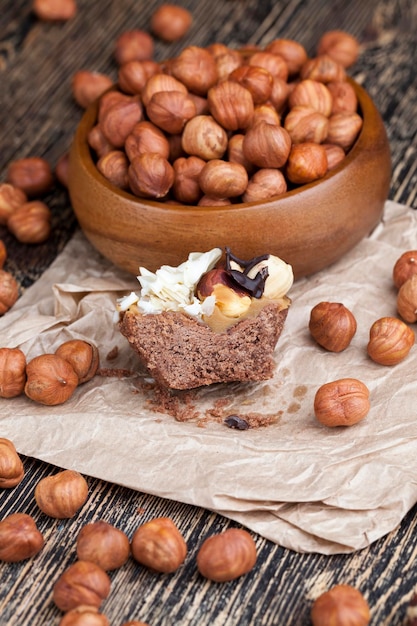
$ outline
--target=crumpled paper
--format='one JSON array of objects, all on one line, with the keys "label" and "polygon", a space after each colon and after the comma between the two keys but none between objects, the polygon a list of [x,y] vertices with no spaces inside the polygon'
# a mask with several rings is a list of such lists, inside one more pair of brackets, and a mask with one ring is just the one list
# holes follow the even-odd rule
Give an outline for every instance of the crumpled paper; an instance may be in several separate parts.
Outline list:
[{"label": "crumpled paper", "polygon": [[[54,407],[41,406],[24,397],[1,401],[0,436],[12,439],[20,453],[147,493],[203,507],[230,518],[280,545],[300,552],[345,553],[361,549],[395,528],[417,500],[417,438],[416,397],[417,347],[396,367],[385,367],[372,362],[365,353],[371,324],[380,317],[397,315],[392,270],[395,261],[407,249],[417,249],[417,211],[387,201],[382,220],[372,234],[330,268],[296,282],[290,293],[293,303],[275,353],[276,371],[273,379],[259,384],[216,386],[199,391],[194,402],[202,414],[220,398],[228,399],[227,414],[257,413],[275,416],[277,422],[265,427],[236,431],[215,420],[178,422],[173,416],[153,410],[142,387],[145,373],[123,378],[98,376],[78,388],[68,403]],[[0,346],[20,347],[29,358],[54,350],[68,338],[81,338],[97,344],[102,367],[137,369],[137,357],[113,322],[116,298],[138,289],[138,280],[111,265],[93,249],[80,232],[76,234],[53,264],[0,321]],[[313,415],[313,399],[318,386],[341,377],[357,377],[371,389],[371,411],[363,422],[351,427],[330,429],[320,425]],[[322,300],[343,302],[354,314],[359,328],[349,347],[342,353],[329,353],[318,347],[307,332],[311,308]],[[119,353],[115,361],[107,362],[105,357],[117,345]]]}]

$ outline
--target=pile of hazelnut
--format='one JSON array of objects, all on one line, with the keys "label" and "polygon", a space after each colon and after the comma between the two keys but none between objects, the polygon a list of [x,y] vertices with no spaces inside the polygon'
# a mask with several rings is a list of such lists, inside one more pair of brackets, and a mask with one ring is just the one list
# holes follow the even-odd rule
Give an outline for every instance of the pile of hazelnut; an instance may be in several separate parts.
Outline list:
[{"label": "pile of hazelnut", "polygon": [[218,42],[206,47],[188,46],[177,56],[161,63],[152,60],[153,44],[151,37],[143,31],[129,31],[116,42],[115,55],[118,65],[118,84],[108,91],[111,81],[107,76],[78,72],[73,81],[74,98],[84,107],[99,96],[97,119],[88,136],[88,142],[95,156],[98,171],[115,186],[139,197],[177,204],[207,206],[260,201],[283,194],[289,189],[320,179],[341,162],[354,143],[363,124],[354,87],[347,79],[346,68],[356,61],[360,46],[353,36],[341,31],[329,31],[319,40],[316,58],[309,58],[303,46],[294,40],[276,39],[263,48],[250,46],[238,51]]}]

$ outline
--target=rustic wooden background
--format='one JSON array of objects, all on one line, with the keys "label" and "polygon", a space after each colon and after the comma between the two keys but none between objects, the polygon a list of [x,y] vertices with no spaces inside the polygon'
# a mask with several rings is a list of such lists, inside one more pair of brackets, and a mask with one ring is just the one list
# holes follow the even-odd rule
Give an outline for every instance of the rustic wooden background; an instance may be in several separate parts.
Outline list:
[{"label": "rustic wooden background", "polygon": [[[89,478],[90,498],[74,520],[54,521],[39,512],[32,497],[36,482],[57,469],[30,458],[25,458],[26,479],[14,490],[0,492],[0,518],[17,511],[32,513],[46,538],[46,546],[36,558],[19,564],[0,564],[0,626],[42,626],[59,623],[60,614],[51,601],[52,585],[64,567],[75,560],[75,539],[83,524],[101,518],[123,529],[129,536],[140,523],[157,516],[169,516],[176,522],[188,541],[189,555],[184,566],[174,575],[155,575],[131,561],[112,575],[112,592],[102,608],[114,626],[130,619],[141,619],[151,626],[186,625],[259,625],[308,626],[312,599],[331,585],[344,581],[360,588],[370,602],[373,626],[396,626],[405,624],[406,607],[417,583],[414,564],[417,553],[417,507],[408,513],[400,527],[368,548],[354,554],[328,557],[316,554],[300,555],[255,536],[259,557],[255,570],[240,580],[220,585],[203,580],[196,571],[195,556],[202,537],[235,525],[227,519],[204,510],[158,498]],[[177,2],[193,12],[194,24],[186,38],[176,44],[157,43],[155,56],[158,60],[171,56],[188,44],[207,45],[217,40],[237,47],[247,43],[265,43],[279,36],[297,39],[313,54],[320,35],[328,29],[342,28],[357,36],[363,44],[362,56],[351,73],[372,95],[384,119],[391,145],[393,166],[390,198],[417,209],[417,3],[413,0],[221,0],[184,0]],[[71,76],[79,69],[97,70],[116,77],[113,49],[115,38],[127,28],[148,28],[151,14],[161,2],[154,0],[78,0],[79,11],[75,19],[63,24],[43,24],[34,18],[29,0],[0,0],[0,181],[4,180],[8,162],[18,157],[45,156],[53,167],[68,147],[81,114],[70,93]],[[65,189],[57,186],[45,199],[53,211],[53,235],[45,245],[27,246],[18,243],[3,227],[0,232],[10,254],[5,268],[17,277],[22,292],[39,277],[65,245],[77,227]]]}]

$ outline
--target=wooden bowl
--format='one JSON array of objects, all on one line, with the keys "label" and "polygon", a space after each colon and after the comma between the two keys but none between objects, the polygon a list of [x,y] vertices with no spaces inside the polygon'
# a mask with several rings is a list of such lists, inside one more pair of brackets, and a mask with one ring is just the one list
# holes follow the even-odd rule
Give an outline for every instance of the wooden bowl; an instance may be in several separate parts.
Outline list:
[{"label": "wooden bowl", "polygon": [[88,132],[96,122],[97,106],[93,104],[84,114],[77,129],[70,153],[69,191],[72,205],[82,230],[94,247],[115,264],[137,276],[139,265],[154,271],[163,264],[176,266],[185,260],[190,252],[228,246],[239,258],[248,259],[266,253],[277,255],[292,265],[296,279],[312,274],[334,263],[372,231],[380,220],[390,184],[391,165],[389,145],[382,119],[372,100],[363,88],[351,80],[356,92],[363,118],[363,127],[356,142],[341,164],[322,179],[263,202],[238,204],[222,207],[177,206],[141,199],[112,186],[96,169],[87,141]]}]

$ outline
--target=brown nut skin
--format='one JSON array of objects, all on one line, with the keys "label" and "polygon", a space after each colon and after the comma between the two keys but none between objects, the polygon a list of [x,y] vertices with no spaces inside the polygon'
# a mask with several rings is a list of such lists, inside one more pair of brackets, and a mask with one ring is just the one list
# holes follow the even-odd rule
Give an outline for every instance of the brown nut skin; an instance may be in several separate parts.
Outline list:
[{"label": "brown nut skin", "polygon": [[7,182],[24,191],[28,197],[38,196],[43,194],[50,190],[53,185],[54,181],[53,173],[49,164],[43,157],[28,157],[15,160],[10,163],[7,172]]},{"label": "brown nut skin", "polygon": [[6,260],[7,256],[7,252],[5,244],[2,239],[1,241],[0,239],[0,269],[2,269]]},{"label": "brown nut skin", "polygon": [[5,438],[0,438],[0,488],[12,488],[19,484],[23,480],[25,472],[23,464],[12,441]]},{"label": "brown nut skin", "polygon": [[160,199],[158,198],[164,198],[174,183],[174,169],[167,159],[156,153],[145,153],[133,158],[128,169],[129,184],[131,189],[134,194],[140,197]]},{"label": "brown nut skin", "polygon": [[139,527],[132,536],[131,545],[132,554],[135,560],[149,568],[155,571],[163,573],[171,573],[178,569],[185,559],[187,552],[187,545],[182,535],[172,520],[168,518],[155,518]]},{"label": "brown nut skin", "polygon": [[11,562],[18,562],[30,558],[38,553],[42,548],[44,544],[44,539],[42,534],[38,529],[34,519],[29,515],[22,513],[14,513],[0,521],[0,561]]},{"label": "brown nut skin", "polygon": [[8,311],[13,305],[17,301],[19,293],[19,287],[17,282],[13,276],[8,272],[0,268],[0,315],[2,315]]},{"label": "brown nut skin", "polygon": [[311,611],[311,618],[313,626],[366,626],[370,623],[371,615],[368,604],[360,591],[349,585],[344,584],[340,584],[319,596],[313,603]]},{"label": "brown nut skin", "polygon": [[77,537],[76,548],[78,559],[82,561],[90,561],[101,567],[104,571],[113,570],[119,568],[126,563],[130,555],[130,543],[126,534],[122,531],[110,524],[104,521],[97,521],[83,526]]},{"label": "brown nut skin", "polygon": [[375,321],[370,328],[370,336],[367,348],[367,352],[370,358],[375,362],[382,365],[392,366],[397,364],[403,360],[409,353],[415,342],[415,337],[414,333],[406,323],[399,319],[394,317],[384,317]]},{"label": "brown nut skin", "polygon": [[207,100],[210,113],[213,117],[224,129],[232,131],[240,129],[244,129],[248,127],[252,119],[254,111],[254,104],[251,92],[239,83],[230,80],[226,80],[217,84],[209,89],[207,95]]},{"label": "brown nut skin", "polygon": [[307,79],[317,80],[326,84],[335,81],[341,81],[346,80],[346,73],[344,67],[330,56],[325,54],[322,54],[307,60],[300,71],[300,77],[302,80]]},{"label": "brown nut skin", "polygon": [[332,105],[332,114],[337,113],[353,113],[357,112],[358,102],[355,90],[351,84],[345,80],[346,81],[334,81],[327,84],[327,87],[331,93],[333,102]]},{"label": "brown nut skin", "polygon": [[24,353],[18,348],[0,348],[0,397],[5,398],[17,397],[23,393],[26,380],[26,358]]},{"label": "brown nut skin", "polygon": [[312,108],[326,116],[331,114],[333,102],[332,96],[326,85],[318,81],[310,79],[304,79],[297,83],[294,87],[289,96],[289,106],[291,108],[297,105],[301,105],[308,106]]},{"label": "brown nut skin", "polygon": [[326,139],[327,135],[329,122],[327,117],[321,113],[310,107],[300,105],[292,108],[288,113],[285,119],[284,127],[289,133],[293,143],[312,142],[317,143],[321,143]]},{"label": "brown nut skin", "polygon": [[289,74],[292,75],[299,73],[302,67],[307,60],[308,56],[306,51],[302,44],[290,39],[280,38],[272,41],[266,46],[266,50],[282,57],[286,62]]},{"label": "brown nut skin", "polygon": [[39,20],[46,21],[65,21],[74,17],[77,12],[77,5],[75,0],[34,0],[33,3],[32,8]]},{"label": "brown nut skin", "polygon": [[111,583],[108,574],[101,568],[92,562],[78,561],[67,568],[56,582],[53,588],[53,600],[56,606],[62,611],[66,612],[74,609],[81,605],[85,605],[98,608],[108,596],[110,592]]},{"label": "brown nut skin", "polygon": [[54,354],[43,354],[29,361],[26,368],[27,380],[25,386],[25,394],[31,399],[42,404],[51,406],[61,404],[67,401],[71,397],[79,383],[78,377],[70,363],[59,356]]},{"label": "brown nut skin", "polygon": [[337,167],[344,159],[346,155],[343,149],[339,146],[333,144],[327,143],[320,144],[325,148],[326,152],[328,168],[328,171],[330,171]]},{"label": "brown nut skin", "polygon": [[210,115],[198,115],[193,118],[185,125],[182,137],[182,148],[189,156],[197,156],[206,161],[221,158],[226,151],[228,143],[228,136],[224,128]]},{"label": "brown nut skin", "polygon": [[175,197],[179,202],[190,204],[197,204],[202,195],[198,180],[202,169],[206,162],[195,156],[190,157],[180,157],[175,160],[173,164],[174,172],[175,176],[172,190]]},{"label": "brown nut skin", "polygon": [[21,243],[30,244],[39,244],[44,242],[49,238],[51,231],[51,212],[48,206],[43,202],[39,200],[33,200],[22,205],[15,210],[10,216],[7,222],[7,226],[9,230]]},{"label": "brown nut skin", "polygon": [[201,575],[215,582],[224,582],[233,580],[247,573],[255,566],[257,558],[257,552],[255,543],[251,535],[246,531],[242,529],[231,528],[221,533],[213,536],[206,539],[201,546],[197,554],[197,566]]},{"label": "brown nut skin", "polygon": [[334,113],[329,117],[329,121],[326,141],[333,144],[341,146],[346,152],[348,151],[355,141],[363,125],[363,118],[357,113],[346,113]]},{"label": "brown nut skin", "polygon": [[346,68],[354,64],[359,56],[360,48],[359,42],[353,35],[341,30],[332,30],[323,34],[318,43],[317,52],[319,54],[326,54],[328,55]]},{"label": "brown nut skin", "polygon": [[264,68],[254,66],[242,65],[232,71],[229,75],[229,80],[238,83],[249,91],[255,105],[264,103],[268,100],[272,93],[273,79],[272,75]]},{"label": "brown nut skin", "polygon": [[99,158],[96,165],[99,172],[113,185],[121,189],[128,189],[129,184],[128,177],[128,172],[129,162],[125,152],[121,150],[111,150]]},{"label": "brown nut skin", "polygon": [[170,145],[168,140],[163,131],[156,126],[151,122],[144,120],[137,123],[133,128],[131,132],[126,139],[125,144],[125,150],[129,160],[132,161],[134,158],[146,153],[154,153],[158,154],[167,160],[170,153]]},{"label": "brown nut skin", "polygon": [[72,94],[76,102],[84,109],[94,102],[106,91],[111,88],[113,84],[113,80],[108,76],[99,72],[92,72],[85,70],[79,70],[72,76],[71,83]]},{"label": "brown nut skin", "polygon": [[199,183],[202,190],[205,195],[224,198],[227,197],[237,197],[244,193],[248,184],[248,175],[246,170],[243,165],[218,159],[214,159],[206,163],[202,169],[199,176]]},{"label": "brown nut skin", "polygon": [[322,145],[310,142],[301,142],[303,143],[293,144],[288,157],[288,161],[286,165],[286,171],[287,177],[292,183],[299,184],[306,184],[322,178],[326,174],[328,167],[326,150]]},{"label": "brown nut skin", "polygon": [[74,517],[78,511],[86,501],[88,497],[88,485],[84,477],[78,472],[71,470],[63,470],[55,474],[44,478],[39,481],[35,488],[35,500],[40,510],[47,515],[56,519],[68,519]]},{"label": "brown nut skin", "polygon": [[78,377],[79,381],[79,384],[84,383],[92,379],[96,374],[99,364],[99,354],[96,346],[86,341],[77,339],[69,340],[60,345],[54,353],[70,363]]},{"label": "brown nut skin", "polygon": [[173,76],[183,83],[189,91],[201,96],[205,96],[210,88],[215,84],[218,78],[218,74],[216,62],[212,54],[204,48],[196,46],[190,46],[184,49],[177,57],[173,59],[170,68]]},{"label": "brown nut skin", "polygon": [[69,160],[69,153],[64,153],[58,160],[55,167],[55,175],[58,182],[66,188],[68,187],[68,182]]},{"label": "brown nut skin", "polygon": [[396,288],[399,289],[405,281],[415,274],[417,274],[417,250],[408,250],[401,255],[397,260],[394,265],[393,270],[393,281]]},{"label": "brown nut skin", "polygon": [[409,323],[417,322],[417,275],[413,275],[402,284],[399,290],[397,298],[397,309],[402,319]]},{"label": "brown nut skin", "polygon": [[286,163],[291,149],[291,139],[289,133],[283,127],[268,123],[264,121],[260,121],[248,129],[243,140],[242,147],[243,153],[246,159],[250,162],[261,168],[280,168]]},{"label": "brown nut skin", "polygon": [[149,118],[157,127],[170,134],[177,134],[181,133],[187,121],[196,115],[196,107],[193,100],[186,94],[180,91],[162,91],[153,94],[146,108],[146,112]]},{"label": "brown nut skin", "polygon": [[152,14],[150,25],[152,33],[159,38],[168,42],[172,42],[181,39],[187,32],[191,26],[193,20],[192,15],[187,9],[173,4],[163,4]]},{"label": "brown nut skin", "polygon": [[286,81],[288,77],[288,67],[283,57],[270,51],[256,51],[249,57],[248,62],[249,66],[259,67],[266,70],[274,77]]},{"label": "brown nut skin", "polygon": [[314,412],[317,419],[320,423],[328,427],[347,426],[353,425],[364,419],[370,410],[369,391],[366,385],[357,379],[349,378],[343,378],[323,385],[317,390],[314,400]]},{"label": "brown nut skin", "polygon": [[123,32],[116,40],[114,54],[117,64],[120,66],[132,60],[138,60],[140,61],[152,59],[154,51],[154,41],[151,35],[145,31],[138,29],[131,29]]},{"label": "brown nut skin", "polygon": [[341,352],[347,348],[356,332],[357,328],[357,323],[355,318],[351,311],[341,303],[331,302],[320,302],[311,309],[309,324],[309,330],[312,336],[318,344],[327,350],[333,352]]},{"label": "brown nut skin", "polygon": [[6,224],[10,216],[18,207],[27,202],[27,196],[25,192],[17,187],[9,183],[2,183],[0,186],[0,224]]},{"label": "brown nut skin", "polygon": [[128,100],[120,100],[115,102],[101,113],[99,122],[101,130],[106,140],[115,148],[122,148],[128,136],[134,127],[143,117],[143,108],[138,96],[130,96]]},{"label": "brown nut skin", "polygon": [[264,168],[258,170],[251,178],[245,191],[242,198],[244,202],[256,202],[268,199],[284,193],[287,191],[287,183],[283,174],[279,169],[268,168]]},{"label": "brown nut skin", "polygon": [[60,621],[58,626],[110,626],[110,622],[106,616],[98,611],[97,607],[95,607],[84,605],[80,605],[65,614]]}]

